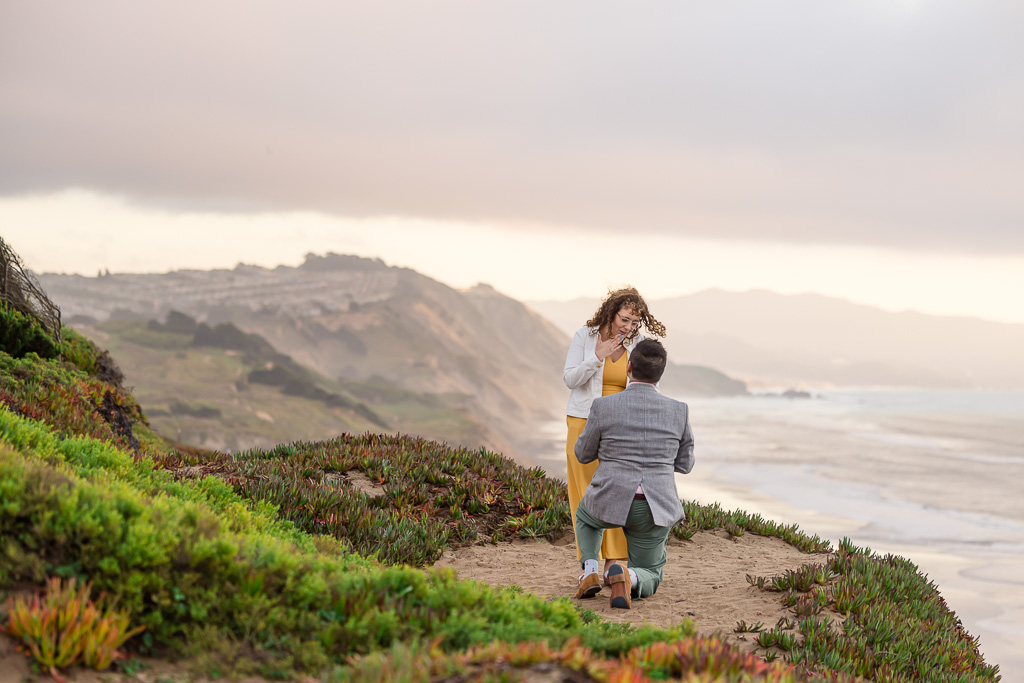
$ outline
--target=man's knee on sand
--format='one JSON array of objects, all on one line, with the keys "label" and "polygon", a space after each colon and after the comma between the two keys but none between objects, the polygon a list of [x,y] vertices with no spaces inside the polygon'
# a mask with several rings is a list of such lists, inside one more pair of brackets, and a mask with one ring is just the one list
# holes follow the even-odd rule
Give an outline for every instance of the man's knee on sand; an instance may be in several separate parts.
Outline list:
[{"label": "man's knee on sand", "polygon": [[644,598],[649,597],[655,594],[663,580],[663,576],[661,571],[642,568],[630,567],[637,574],[637,581],[633,584],[632,589],[633,597],[638,598]]},{"label": "man's knee on sand", "polygon": [[652,597],[656,592],[661,582],[654,580],[656,581],[640,582],[636,589],[635,597],[640,598]]}]

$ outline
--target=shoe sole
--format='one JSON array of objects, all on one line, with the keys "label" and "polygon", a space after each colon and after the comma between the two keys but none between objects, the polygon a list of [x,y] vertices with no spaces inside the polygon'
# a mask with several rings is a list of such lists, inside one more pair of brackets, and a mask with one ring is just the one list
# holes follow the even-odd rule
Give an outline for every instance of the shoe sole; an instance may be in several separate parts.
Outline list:
[{"label": "shoe sole", "polygon": [[581,594],[579,596],[580,599],[587,599],[595,597],[602,590],[601,586],[594,586],[587,589]]},{"label": "shoe sole", "polygon": [[[624,582],[614,582],[612,585],[613,594],[610,600],[610,608],[630,609],[631,605],[628,596],[624,595],[613,595],[617,592],[629,593]],[[619,571],[609,574],[616,576],[625,574],[625,570],[620,568]],[[616,565],[612,569],[620,567]]]}]

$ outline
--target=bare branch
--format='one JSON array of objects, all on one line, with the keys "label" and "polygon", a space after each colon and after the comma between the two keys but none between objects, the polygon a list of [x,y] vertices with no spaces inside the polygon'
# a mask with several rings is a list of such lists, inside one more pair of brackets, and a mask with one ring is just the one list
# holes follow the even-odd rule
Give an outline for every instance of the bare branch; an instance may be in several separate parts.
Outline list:
[{"label": "bare branch", "polygon": [[26,270],[20,258],[1,236],[0,239],[0,302],[7,306],[36,319],[58,344],[61,340],[61,315],[59,307],[50,300],[32,274]]}]

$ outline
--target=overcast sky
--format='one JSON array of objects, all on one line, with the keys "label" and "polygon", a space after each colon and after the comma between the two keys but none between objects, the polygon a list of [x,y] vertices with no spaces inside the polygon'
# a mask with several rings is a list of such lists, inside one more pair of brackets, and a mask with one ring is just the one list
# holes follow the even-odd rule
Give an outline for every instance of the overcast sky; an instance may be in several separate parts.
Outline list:
[{"label": "overcast sky", "polygon": [[54,2],[0,3],[0,231],[39,270],[134,270],[300,261],[303,253],[328,249],[379,256],[459,286],[483,279],[522,299],[599,296],[607,284],[647,282],[652,295],[670,296],[710,286],[821,292],[886,307],[1024,320],[1024,28],[1024,4],[1017,1],[815,0],[611,3],[598,1],[386,2]]}]

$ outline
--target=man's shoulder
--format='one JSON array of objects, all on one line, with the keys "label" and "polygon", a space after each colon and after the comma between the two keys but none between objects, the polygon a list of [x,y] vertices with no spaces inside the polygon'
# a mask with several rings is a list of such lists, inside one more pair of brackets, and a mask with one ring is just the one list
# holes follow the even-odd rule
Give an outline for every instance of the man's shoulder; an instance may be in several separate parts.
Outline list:
[{"label": "man's shoulder", "polygon": [[677,404],[684,407],[688,407],[688,404],[683,401],[673,398],[664,395],[659,392],[659,396],[665,401],[670,402],[673,404]]},{"label": "man's shoulder", "polygon": [[658,400],[661,401],[663,406],[668,409],[672,410],[672,409],[681,411],[684,416],[688,415],[689,409],[688,404],[684,402],[664,395],[658,392]]},{"label": "man's shoulder", "polygon": [[675,405],[681,406],[684,410],[688,410],[688,405],[686,402],[663,395],[665,394],[660,394],[664,400],[668,401]]}]

